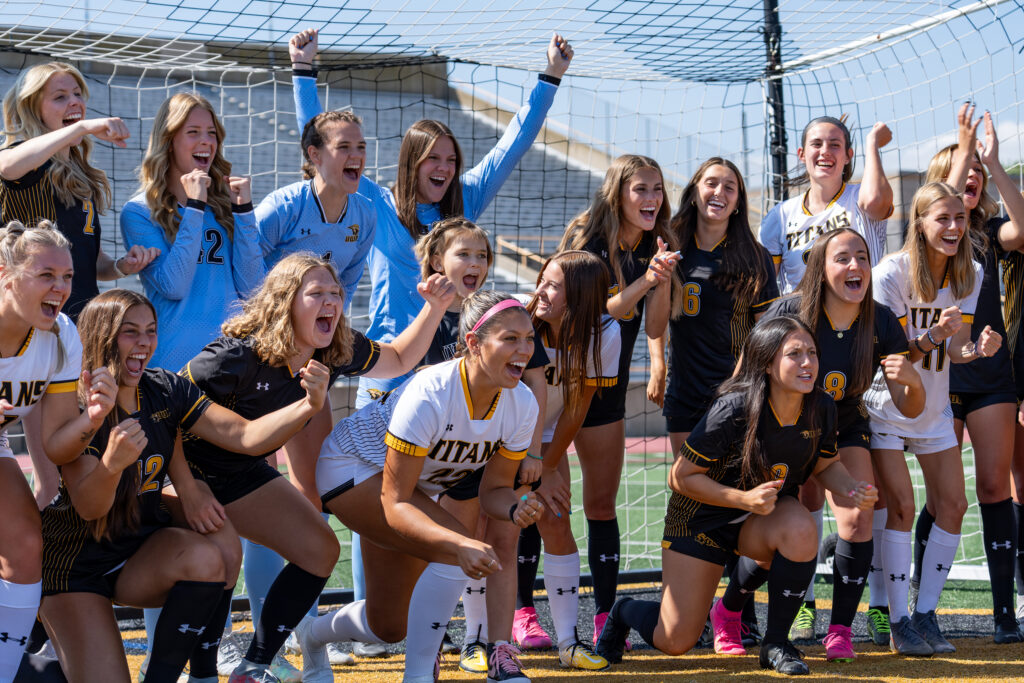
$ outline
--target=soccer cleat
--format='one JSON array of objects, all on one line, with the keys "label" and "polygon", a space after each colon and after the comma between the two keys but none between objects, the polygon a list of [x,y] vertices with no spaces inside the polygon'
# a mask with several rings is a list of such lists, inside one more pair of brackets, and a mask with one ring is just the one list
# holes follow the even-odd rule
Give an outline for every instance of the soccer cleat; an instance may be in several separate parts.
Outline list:
[{"label": "soccer cleat", "polygon": [[759,663],[762,669],[772,669],[779,673],[786,675],[809,675],[809,668],[803,660],[803,653],[799,650],[789,641],[774,643],[762,642],[759,657]]},{"label": "soccer cleat", "polygon": [[[594,616],[594,622],[593,643],[596,649],[598,639],[608,617],[608,612],[603,612]],[[628,652],[632,650],[632,646],[627,637],[625,645],[625,651]]]},{"label": "soccer cleat", "polygon": [[595,652],[591,646],[583,642],[578,637],[576,633],[573,642],[566,646],[559,649],[559,662],[562,667],[591,671],[601,671],[607,669],[610,665],[608,660]]},{"label": "soccer cleat", "polygon": [[997,644],[1007,644],[1024,642],[1024,634],[1021,633],[1018,622],[1013,615],[1006,614],[996,617],[994,631],[994,642]]},{"label": "soccer cleat", "polygon": [[380,643],[368,643],[357,641],[352,642],[352,654],[360,658],[377,658],[390,656],[385,644]]},{"label": "soccer cleat", "polygon": [[301,646],[298,641],[294,631],[289,634],[284,645],[284,653],[287,655],[301,655],[302,651]]},{"label": "soccer cleat", "polygon": [[712,627],[710,618],[708,618],[700,635],[697,642],[694,647],[702,649],[712,648],[714,639]]},{"label": "soccer cleat", "polygon": [[823,640],[826,650],[826,661],[847,662],[852,662],[856,657],[852,643],[852,632],[850,628],[842,625],[830,625],[828,632]]},{"label": "soccer cleat", "polygon": [[716,653],[727,655],[746,655],[746,650],[742,643],[741,611],[730,611],[723,606],[722,601],[717,600],[710,611],[710,616],[714,637],[714,648]]},{"label": "soccer cleat", "polygon": [[907,656],[930,656],[935,653],[931,646],[913,625],[909,617],[904,617],[898,621],[890,623],[890,649],[894,652]]},{"label": "soccer cleat", "polygon": [[446,631],[443,638],[441,648],[442,654],[449,654],[457,652],[460,652],[460,647],[456,645],[451,639],[450,634]]},{"label": "soccer cleat", "polygon": [[487,683],[502,683],[506,682],[525,683],[530,683],[530,679],[525,675],[518,657],[521,651],[509,642],[501,642],[494,645],[489,654],[485,651],[485,656],[491,661],[487,670]]},{"label": "soccer cleat", "polygon": [[218,683],[219,679],[217,676],[211,677],[205,677],[199,678],[183,673],[181,677],[178,679],[178,683]]},{"label": "soccer cleat", "polygon": [[751,620],[741,619],[741,629],[742,643],[744,647],[753,647],[759,645],[763,637],[760,631],[756,618]]},{"label": "soccer cleat", "polygon": [[531,607],[524,607],[516,610],[513,623],[512,636],[514,643],[523,650],[539,650],[552,648],[553,643],[550,637],[539,623],[535,608]]},{"label": "soccer cleat", "polygon": [[327,651],[329,663],[333,666],[334,665],[350,666],[355,664],[355,659],[350,653],[343,651],[337,643],[327,643]]},{"label": "soccer cleat", "polygon": [[875,645],[885,646],[890,644],[890,621],[887,609],[876,607],[870,607],[866,612],[868,633]]},{"label": "soccer cleat", "polygon": [[325,644],[318,641],[311,634],[312,618],[306,614],[292,632],[302,653],[302,665],[301,680],[305,683],[332,683],[334,678]]},{"label": "soccer cleat", "polygon": [[463,645],[460,656],[459,664],[459,668],[470,673],[489,673],[487,646],[482,642],[477,640]]},{"label": "soccer cleat", "polygon": [[280,683],[302,683],[303,679],[301,671],[292,664],[279,652],[273,659],[269,667],[269,671],[273,674]]},{"label": "soccer cleat", "polygon": [[280,679],[270,671],[270,668],[266,665],[255,664],[243,659],[235,669],[229,676],[228,683],[281,683]]},{"label": "soccer cleat", "polygon": [[805,602],[802,603],[791,627],[790,634],[790,641],[811,640],[815,640],[815,634],[816,609]]},{"label": "soccer cleat", "polygon": [[230,676],[242,661],[247,650],[252,634],[233,631],[223,634],[218,647],[217,660],[217,671],[220,676]]},{"label": "soccer cleat", "polygon": [[909,583],[908,596],[908,608],[911,615],[915,614],[920,588],[920,581],[912,578]]},{"label": "soccer cleat", "polygon": [[946,654],[955,653],[956,649],[943,635],[938,625],[935,612],[933,610],[926,613],[914,612],[911,618],[911,622],[914,627],[931,647],[935,654]]},{"label": "soccer cleat", "polygon": [[633,598],[625,597],[618,600],[609,612],[599,636],[595,649],[596,653],[611,663],[620,663],[625,649],[625,645],[630,629],[629,625],[616,616],[617,608]]}]

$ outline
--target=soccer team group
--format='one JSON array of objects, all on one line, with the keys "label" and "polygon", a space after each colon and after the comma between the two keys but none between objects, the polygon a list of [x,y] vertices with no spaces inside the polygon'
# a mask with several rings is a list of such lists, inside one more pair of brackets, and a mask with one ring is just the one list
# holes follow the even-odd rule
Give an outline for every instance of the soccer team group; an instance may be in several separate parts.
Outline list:
[{"label": "soccer team group", "polygon": [[[833,604],[825,644],[829,661],[853,661],[851,624],[867,585],[871,637],[905,656],[954,652],[934,616],[967,510],[961,448],[965,424],[972,440],[997,643],[1023,642],[1013,603],[1024,457],[1014,458],[1018,389],[1024,199],[999,162],[994,122],[966,103],[955,116],[958,141],[936,153],[911,204],[904,247],[885,256],[886,223],[894,204],[879,152],[893,137],[882,122],[866,133],[861,183],[851,183],[855,155],[845,122],[825,115],[806,124],[799,144],[803,192],[777,205],[753,232],[744,180],[733,162],[715,156],[698,166],[673,213],[658,163],[638,154],[616,158],[590,205],[571,221],[528,298],[483,288],[494,257],[487,233],[475,224],[538,134],[574,51],[558,34],[547,47],[548,66],[494,148],[469,170],[452,130],[439,121],[416,121],[402,139],[396,183],[387,189],[363,176],[367,151],[360,117],[349,111],[323,111],[316,88],[317,32],[307,29],[289,42],[305,179],[253,203],[248,178],[234,176],[223,152],[226,132],[209,102],[195,93],[176,93],[159,107],[139,173],[140,192],[121,208],[120,228],[127,252],[115,261],[100,248],[100,218],[113,201],[108,176],[89,162],[95,138],[123,148],[130,131],[119,118],[87,118],[87,83],[74,67],[56,62],[26,68],[3,100],[5,142],[0,153],[0,409],[4,431],[21,419],[38,486],[34,497],[3,435],[0,465],[0,681],[130,681],[112,602],[147,608],[147,683],[212,683],[221,671],[232,683],[333,681],[331,644],[352,640],[364,652],[406,639],[405,682],[437,681],[446,625],[461,598],[467,621],[459,666],[495,681],[525,681],[518,648],[556,648],[561,665],[600,672],[622,661],[630,630],[665,654],[684,654],[709,630],[720,654],[737,655],[760,640],[760,666],[793,675],[809,671],[792,639],[814,637],[813,578],[826,496],[838,522]],[[652,354],[648,398],[663,407],[674,457],[663,541],[661,601],[615,599],[620,552],[615,500],[623,467],[625,398],[633,349],[642,325]],[[570,526],[569,445],[578,453],[596,610],[593,641],[576,632],[581,555]],[[316,604],[341,551],[327,512],[351,530],[358,600],[322,616]],[[244,558],[255,632],[245,653],[225,658],[232,594]],[[360,377],[356,411],[334,424],[327,391],[340,375]],[[370,323],[365,334],[350,328],[345,311],[367,264],[371,276]],[[532,597],[540,557],[554,628],[553,639],[539,624]],[[906,452],[918,458],[928,496],[914,528],[915,505]],[[770,602],[762,636],[749,597],[766,582]],[[98,293],[97,282],[138,274],[146,296],[119,287]],[[303,655],[301,675],[278,655],[291,633]],[[32,654],[49,638],[58,659]],[[722,599],[713,600],[725,567],[730,580]],[[267,457],[288,463],[286,479]],[[988,193],[993,182],[1005,213]]]}]

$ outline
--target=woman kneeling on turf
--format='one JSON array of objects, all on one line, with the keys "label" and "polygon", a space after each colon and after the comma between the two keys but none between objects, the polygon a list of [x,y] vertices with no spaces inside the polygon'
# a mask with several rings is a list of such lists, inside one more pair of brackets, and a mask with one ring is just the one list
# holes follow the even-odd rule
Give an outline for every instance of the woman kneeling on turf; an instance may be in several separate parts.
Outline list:
[{"label": "woman kneeling on turf", "polygon": [[333,614],[300,623],[296,630],[304,655],[304,680],[310,683],[332,680],[323,647],[331,641],[396,642],[406,636],[407,617],[412,622],[433,624],[435,629],[408,629],[405,681],[435,681],[436,656],[447,624],[469,577],[480,578],[501,569],[496,552],[430,498],[485,467],[478,494],[482,509],[494,519],[510,519],[521,527],[530,524],[544,509],[533,492],[518,497],[512,486],[521,459],[526,455],[538,418],[537,401],[520,379],[534,349],[534,330],[525,308],[511,295],[481,290],[466,298],[460,320],[459,349],[463,356],[422,370],[397,389],[337,424],[324,445],[317,468],[317,483],[326,507],[347,526],[360,534],[368,598],[349,604]]},{"label": "woman kneeling on turf", "polygon": [[[53,637],[62,665],[71,681],[128,681],[130,677],[111,602],[147,607],[163,606],[145,679],[152,681],[176,681],[192,649],[207,627],[218,636],[225,619],[241,557],[237,535],[208,491],[198,489],[183,459],[180,430],[188,430],[222,447],[243,453],[273,449],[293,435],[323,404],[328,389],[326,369],[309,370],[304,378],[305,396],[278,411],[251,422],[210,401],[199,388],[181,376],[147,366],[156,348],[157,324],[153,306],[144,296],[121,288],[102,293],[86,306],[79,318],[86,367],[105,368],[117,379],[117,400],[84,455],[61,467],[61,487],[57,499],[43,511],[43,599],[40,615]],[[186,519],[199,533],[175,526],[161,499],[164,476],[169,473],[175,478],[181,503],[173,508],[183,527]]]},{"label": "woman kneeling on turf", "polygon": [[670,472],[669,484],[674,492],[668,507],[662,561],[664,581],[661,603],[624,598],[616,603],[598,641],[598,652],[612,662],[620,662],[630,626],[657,649],[676,656],[690,650],[699,638],[726,560],[737,552],[769,567],[769,617],[760,653],[760,665],[789,675],[809,673],[799,651],[786,638],[815,566],[817,549],[814,521],[796,497],[800,486],[813,474],[827,490],[863,509],[871,509],[878,495],[874,488],[851,477],[837,456],[837,420],[834,402],[816,384],[818,362],[816,340],[803,322],[783,315],[755,327],[747,339],[736,375],[722,385],[717,399],[686,440]]}]

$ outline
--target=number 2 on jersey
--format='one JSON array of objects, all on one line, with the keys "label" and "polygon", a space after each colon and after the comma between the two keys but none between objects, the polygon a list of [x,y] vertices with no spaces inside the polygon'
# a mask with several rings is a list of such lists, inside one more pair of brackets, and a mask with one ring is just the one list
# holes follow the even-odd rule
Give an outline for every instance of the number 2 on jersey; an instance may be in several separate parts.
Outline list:
[{"label": "number 2 on jersey", "polygon": [[202,264],[205,255],[207,263],[219,265],[224,263],[224,258],[219,254],[223,245],[223,239],[221,233],[215,229],[210,228],[205,231],[205,241],[212,243],[208,250],[201,247],[197,262]]}]

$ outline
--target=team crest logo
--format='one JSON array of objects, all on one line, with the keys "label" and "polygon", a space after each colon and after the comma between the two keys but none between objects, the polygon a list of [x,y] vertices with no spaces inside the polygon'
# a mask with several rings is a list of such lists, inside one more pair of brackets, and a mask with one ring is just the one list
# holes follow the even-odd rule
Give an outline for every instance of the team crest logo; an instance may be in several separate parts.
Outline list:
[{"label": "team crest logo", "polygon": [[802,438],[809,440],[815,439],[819,437],[821,433],[821,429],[810,429],[808,430],[802,430],[800,434]]},{"label": "team crest logo", "polygon": [[352,233],[344,238],[346,242],[354,242],[358,240],[360,230],[360,226],[357,224],[353,224],[346,227]]},{"label": "team crest logo", "polygon": [[779,463],[771,466],[771,473],[773,480],[777,481],[780,480],[785,481],[788,474],[789,468],[788,464],[784,463]]}]

